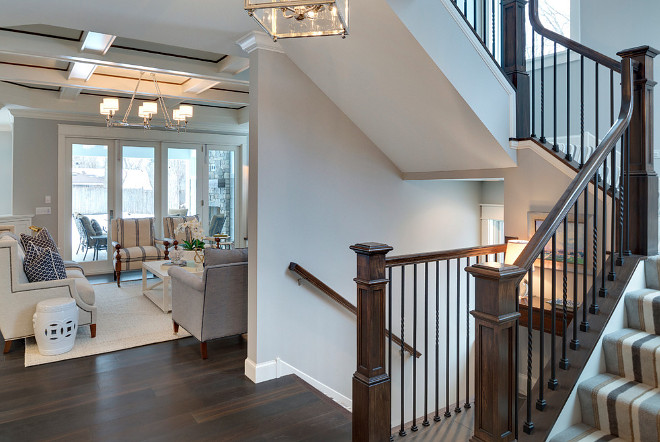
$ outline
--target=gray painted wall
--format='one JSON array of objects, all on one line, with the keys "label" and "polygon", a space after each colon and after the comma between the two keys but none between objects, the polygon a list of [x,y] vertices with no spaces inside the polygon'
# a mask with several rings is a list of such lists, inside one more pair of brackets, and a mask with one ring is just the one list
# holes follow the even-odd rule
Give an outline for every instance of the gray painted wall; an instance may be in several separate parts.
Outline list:
[{"label": "gray painted wall", "polygon": [[0,215],[5,214],[12,214],[12,149],[12,132],[8,131],[0,131]]},{"label": "gray painted wall", "polygon": [[355,304],[355,254],[348,248],[351,244],[368,241],[383,242],[393,245],[395,254],[447,249],[475,245],[479,243],[479,209],[481,186],[480,182],[402,181],[400,172],[392,163],[320,89],[284,55],[257,50],[251,54],[250,177],[249,227],[250,247],[249,328],[248,357],[253,363],[264,364],[279,358],[344,395],[351,397],[351,377],[356,367],[355,318],[314,290],[297,284],[297,280],[286,270],[289,262],[296,261]]},{"label": "gray painted wall", "polygon": [[481,204],[504,204],[504,180],[500,181],[484,181],[480,183],[481,189]]}]

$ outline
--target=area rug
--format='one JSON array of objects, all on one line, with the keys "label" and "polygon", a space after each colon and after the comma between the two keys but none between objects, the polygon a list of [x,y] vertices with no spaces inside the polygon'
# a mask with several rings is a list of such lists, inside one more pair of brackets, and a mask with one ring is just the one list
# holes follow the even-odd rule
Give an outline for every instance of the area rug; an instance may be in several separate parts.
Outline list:
[{"label": "area rug", "polygon": [[94,286],[96,296],[97,316],[97,336],[93,340],[90,335],[90,330],[88,326],[81,326],[78,331],[74,347],[71,351],[60,355],[50,356],[44,356],[39,353],[34,337],[25,339],[25,367],[111,352],[161,342],[179,339],[190,336],[182,327],[176,335],[173,331],[171,313],[166,314],[142,294],[141,281],[122,282],[122,287],[118,288],[116,283],[99,284]]}]

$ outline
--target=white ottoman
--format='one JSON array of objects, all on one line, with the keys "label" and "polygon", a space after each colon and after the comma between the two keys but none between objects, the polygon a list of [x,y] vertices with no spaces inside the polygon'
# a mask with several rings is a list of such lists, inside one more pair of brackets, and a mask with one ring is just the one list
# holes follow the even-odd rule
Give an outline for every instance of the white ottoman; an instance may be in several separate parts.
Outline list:
[{"label": "white ottoman", "polygon": [[34,332],[39,351],[43,355],[56,355],[68,352],[73,348],[78,326],[78,309],[74,298],[54,298],[42,301],[37,304],[36,311],[33,317]]}]

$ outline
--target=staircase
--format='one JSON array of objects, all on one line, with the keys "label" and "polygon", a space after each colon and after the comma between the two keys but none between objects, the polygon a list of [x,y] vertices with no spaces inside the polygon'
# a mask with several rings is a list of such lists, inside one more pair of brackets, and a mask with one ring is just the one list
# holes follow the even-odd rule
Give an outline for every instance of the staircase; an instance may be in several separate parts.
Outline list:
[{"label": "staircase", "polygon": [[553,438],[552,442],[609,440],[642,441],[660,441],[660,395],[658,369],[658,360],[660,356],[660,284],[658,280],[660,257],[656,256],[645,260],[646,288],[626,293],[624,300],[627,328],[622,328],[605,336],[602,343],[606,372],[580,382],[577,390],[583,422],[571,427]]}]

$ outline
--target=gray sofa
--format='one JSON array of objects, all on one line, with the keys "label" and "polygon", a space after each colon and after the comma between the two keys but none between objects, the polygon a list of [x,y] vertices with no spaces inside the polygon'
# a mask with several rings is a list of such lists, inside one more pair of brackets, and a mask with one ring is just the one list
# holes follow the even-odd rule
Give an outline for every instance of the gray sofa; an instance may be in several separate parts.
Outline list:
[{"label": "gray sofa", "polygon": [[227,250],[206,248],[204,252],[205,258],[205,267],[202,276],[192,274],[180,268],[173,267],[167,272],[171,278],[172,296],[172,316],[175,334],[181,326],[200,341],[202,358],[207,359],[207,341],[214,339],[247,333],[247,321],[248,253],[247,249],[239,249]]}]

